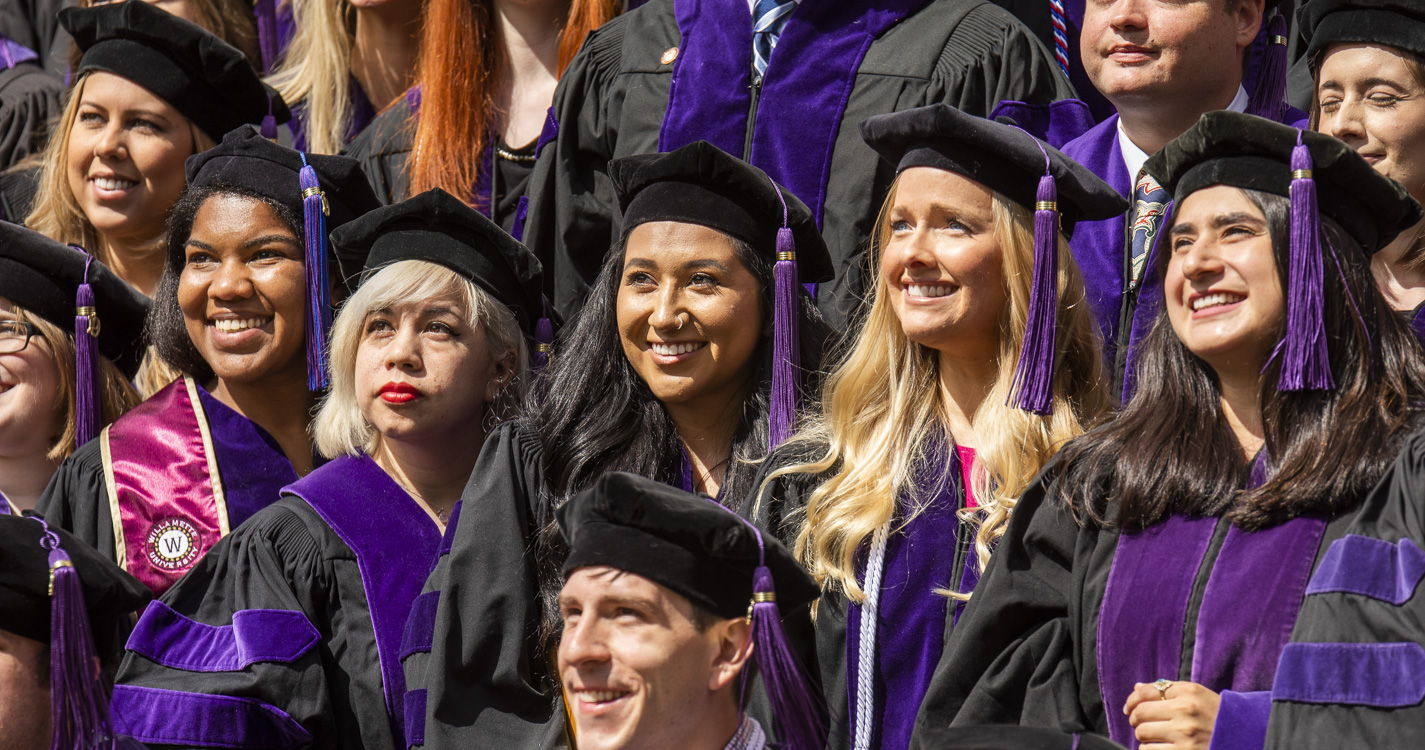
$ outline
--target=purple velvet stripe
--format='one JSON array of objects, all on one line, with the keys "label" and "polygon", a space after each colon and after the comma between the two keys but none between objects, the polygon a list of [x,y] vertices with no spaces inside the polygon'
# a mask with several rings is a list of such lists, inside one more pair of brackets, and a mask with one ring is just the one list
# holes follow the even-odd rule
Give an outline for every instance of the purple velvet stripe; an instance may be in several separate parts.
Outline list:
[{"label": "purple velvet stripe", "polygon": [[145,743],[223,748],[293,748],[312,742],[312,737],[295,719],[276,707],[256,699],[183,692],[118,684],[113,691],[110,707],[115,731]]},{"label": "purple velvet stripe", "polygon": [[1324,704],[1330,703],[1388,708],[1418,706],[1425,698],[1425,650],[1418,642],[1397,643],[1290,643],[1283,652],[1272,692],[1272,700]]},{"label": "purple velvet stripe", "polygon": [[1283,524],[1257,532],[1246,532],[1235,526],[1228,531],[1205,588],[1197,620],[1191,679],[1215,691],[1230,690],[1240,692],[1265,691],[1271,688],[1281,651],[1290,639],[1327,523],[1318,517],[1297,517]]},{"label": "purple velvet stripe", "polygon": [[1260,750],[1265,744],[1271,705],[1271,694],[1268,690],[1245,692],[1221,691],[1218,711],[1209,745],[1209,750]]},{"label": "purple velvet stripe", "polygon": [[463,502],[458,500],[453,507],[446,525],[446,530],[442,537],[438,550],[438,555],[442,556],[450,553],[453,545],[454,535],[458,522]]},{"label": "purple velvet stripe", "polygon": [[1169,233],[1165,222],[1173,216],[1174,202],[1170,200],[1163,207],[1165,224],[1159,231],[1148,251],[1129,332],[1122,388],[1122,400],[1125,404],[1132,395],[1135,378],[1135,351],[1148,334],[1164,304],[1164,294],[1163,279],[1155,264],[1155,258],[1164,251],[1165,238]]},{"label": "purple velvet stripe", "polygon": [[555,114],[554,108],[551,106],[546,115],[546,119],[535,145],[535,154],[536,158],[541,154],[545,146],[554,141],[557,136],[559,129],[559,124]]},{"label": "purple velvet stripe", "polygon": [[411,608],[436,561],[440,538],[435,522],[367,456],[357,458],[342,456],[283,490],[305,500],[356,554],[375,633],[388,714],[395,736],[404,736],[404,673],[398,657],[401,639]]},{"label": "purple velvet stripe", "polygon": [[[950,600],[934,590],[950,587],[957,545],[959,523],[955,512],[964,506],[959,458],[951,448],[947,467],[927,471],[915,485],[922,488],[940,487],[938,492],[905,528],[889,536],[886,546],[876,628],[874,728],[871,733],[872,747],[907,748],[917,710],[925,694],[932,674],[942,655]],[[860,639],[861,606],[853,603],[847,606],[846,653],[850,735],[855,736],[855,727]]]},{"label": "purple velvet stripe", "polygon": [[227,672],[238,671],[258,662],[293,663],[310,651],[320,640],[319,632],[303,613],[296,611],[265,609],[240,610],[233,614],[233,625],[217,626],[200,623],[177,612],[161,601],[154,601],[144,611],[128,641],[126,648],[162,666],[180,670],[202,672]]},{"label": "purple velvet stripe", "polygon": [[659,137],[659,151],[668,152],[698,140],[707,140],[730,154],[743,156],[746,133],[746,119],[750,110],[752,18],[745,0],[675,0],[675,15],[681,39],[679,53],[673,67],[667,106]]},{"label": "purple velvet stripe", "polygon": [[1399,606],[1412,598],[1425,572],[1425,553],[1411,539],[1403,538],[1395,546],[1384,540],[1351,534],[1336,540],[1332,543],[1306,589],[1306,594],[1343,593],[1358,594]]},{"label": "purple velvet stripe", "polygon": [[529,199],[528,195],[521,195],[518,200],[510,234],[517,241],[522,242],[528,211]]},{"label": "purple velvet stripe", "polygon": [[440,595],[440,591],[428,591],[416,598],[405,624],[399,658],[403,661],[412,654],[429,652],[432,646],[435,621]]},{"label": "purple velvet stripe", "polygon": [[408,691],[404,698],[404,708],[405,730],[404,738],[407,749],[424,744],[424,723],[426,714],[427,698],[427,690],[422,688]]},{"label": "purple velvet stripe", "polygon": [[297,480],[297,475],[276,440],[260,426],[223,404],[199,386],[199,401],[208,420],[215,456],[225,494],[230,529],[235,529],[253,515],[279,498],[282,487]]},{"label": "purple velvet stripe", "polygon": [[1179,677],[1185,624],[1194,582],[1218,521],[1215,517],[1191,518],[1175,515],[1144,530],[1120,535],[1100,610],[1096,644],[1100,687],[1112,740],[1137,748],[1131,725],[1121,710],[1136,683],[1163,678],[1173,680]]},{"label": "purple velvet stripe", "polygon": [[0,492],[0,515],[12,515],[13,512],[7,498],[4,496],[3,492]]},{"label": "purple velvet stripe", "polygon": [[[1123,215],[1099,221],[1080,221],[1075,226],[1069,245],[1084,278],[1088,298],[1104,344],[1105,361],[1111,368],[1115,360],[1123,288],[1125,221]],[[1114,115],[1064,146],[1063,152],[1103,179],[1123,196],[1132,197],[1132,181],[1123,160],[1117,136],[1118,117]]]},{"label": "purple velvet stripe", "polygon": [[36,52],[0,34],[0,64],[6,69],[11,69],[21,63],[38,59]]},{"label": "purple velvet stripe", "polygon": [[990,116],[991,121],[1005,116],[1013,120],[1017,126],[1061,150],[1066,144],[1079,137],[1094,127],[1095,123],[1087,104],[1077,99],[1065,99],[1046,104],[1031,104],[1019,101],[1005,100],[1000,102]]},{"label": "purple velvet stripe", "polygon": [[1425,342],[1425,305],[1422,305],[1416,309],[1411,322],[1411,327],[1417,337],[1423,342]]},{"label": "purple velvet stripe", "polygon": [[487,218],[493,218],[494,201],[492,195],[494,164],[494,133],[489,133],[486,137],[486,141],[480,159],[483,168],[477,171],[476,183],[473,187],[473,196],[476,209]]}]

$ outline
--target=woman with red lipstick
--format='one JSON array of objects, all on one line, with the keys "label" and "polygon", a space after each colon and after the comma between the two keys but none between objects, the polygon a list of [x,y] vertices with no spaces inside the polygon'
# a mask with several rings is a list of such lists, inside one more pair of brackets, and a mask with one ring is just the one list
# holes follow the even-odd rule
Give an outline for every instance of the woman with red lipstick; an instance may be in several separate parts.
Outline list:
[{"label": "woman with red lipstick", "polygon": [[559,686],[551,663],[557,638],[559,573],[563,553],[554,524],[554,511],[609,470],[629,471],[711,497],[735,509],[750,490],[759,459],[793,427],[800,371],[817,372],[825,329],[798,281],[825,281],[831,273],[829,256],[806,206],[760,171],[702,141],[676,151],[617,159],[609,168],[624,211],[623,239],[608,255],[590,297],[557,346],[523,417],[492,432],[461,499],[461,520],[450,527],[441,557],[427,584],[428,598],[411,613],[406,664],[409,716],[424,718],[424,747],[545,746],[566,733]]},{"label": "woman with red lipstick", "polygon": [[[829,377],[820,416],[767,463],[751,516],[790,547],[824,589],[814,619],[821,681],[834,717],[830,747],[906,748],[917,709],[946,640],[968,596],[1019,495],[1059,446],[1093,424],[1108,406],[1106,382],[1081,279],[1066,242],[1078,220],[1107,218],[1126,209],[1115,190],[1076,163],[1016,127],[979,118],[942,104],[871,118],[862,125],[862,136],[898,173],[879,215],[876,276],[866,323]],[[1057,211],[1033,213],[1046,181],[1057,186]]]},{"label": "woman with red lipstick", "polygon": [[[1315,78],[1312,119],[1314,129],[1344,140],[1365,157],[1377,171],[1399,182],[1418,201],[1425,200],[1425,6],[1406,0],[1313,0],[1302,11],[1303,34],[1309,39],[1306,55]],[[1425,339],[1425,221],[1406,230],[1372,257],[1372,272],[1393,308],[1408,315],[1417,334]]]},{"label": "woman with red lipstick", "polygon": [[198,26],[140,1],[62,10],[59,18],[83,54],[75,70],[76,81],[55,134],[44,154],[34,200],[6,200],[8,217],[62,242],[86,248],[138,290],[152,297],[164,269],[164,235],[169,213],[184,189],[184,160],[211,147],[227,132],[246,123],[284,122],[290,115],[278,94],[262,83],[242,53]]},{"label": "woman with red lipstick", "polygon": [[[442,531],[478,457],[486,432],[513,412],[521,394],[527,347],[542,310],[540,264],[531,253],[486,218],[441,190],[369,213],[334,232],[331,241],[345,257],[366,257],[365,279],[337,316],[331,334],[331,386],[312,426],[318,450],[333,459],[282,491],[283,496],[219,543],[201,564],[145,612],[129,642],[130,652],[114,692],[115,720],[152,745],[211,746],[222,732],[273,737],[272,729],[304,740],[304,747],[402,750],[411,736],[400,659],[408,649],[402,638],[408,615],[435,600],[417,597],[438,553]],[[190,635],[204,627],[229,625],[253,633],[267,626],[266,647],[285,656],[228,666],[215,652],[194,657]],[[232,697],[241,697],[262,708],[224,727],[209,729],[202,716]],[[162,717],[145,707],[163,704]]]},{"label": "woman with red lipstick", "polygon": [[[1024,495],[943,659],[920,717],[926,726],[1020,723],[1102,733],[1124,745],[1157,748],[1261,748],[1273,691],[1287,687],[1296,695],[1323,695],[1324,680],[1301,680],[1328,665],[1284,651],[1305,599],[1345,586],[1365,571],[1323,562],[1420,420],[1425,397],[1425,352],[1371,281],[1370,254],[1422,219],[1421,206],[1341,141],[1239,113],[1215,111],[1147,161],[1146,168],[1175,199],[1157,264],[1165,285],[1156,321],[1137,359],[1134,396],[1114,421],[1069,444]],[[1335,581],[1322,589],[1313,580],[1321,574]]]},{"label": "woman with red lipstick", "polygon": [[167,245],[167,264],[148,323],[147,338],[163,361],[184,375],[106,429],[64,463],[37,508],[47,521],[71,531],[104,552],[159,595],[189,570],[224,536],[277,498],[279,489],[315,468],[308,416],[324,383],[315,354],[324,352],[325,326],[315,315],[325,300],[309,305],[308,294],[341,275],[330,269],[324,227],[336,227],[378,206],[356,162],[343,157],[304,155],[268,141],[249,127],[231,131],[221,144],[187,163],[189,188],[175,208]]}]

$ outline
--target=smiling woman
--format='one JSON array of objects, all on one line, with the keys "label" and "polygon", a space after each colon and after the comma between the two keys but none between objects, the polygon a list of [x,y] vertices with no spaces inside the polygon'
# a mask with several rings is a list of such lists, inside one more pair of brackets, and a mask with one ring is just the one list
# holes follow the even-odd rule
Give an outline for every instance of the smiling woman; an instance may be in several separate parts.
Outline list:
[{"label": "smiling woman", "polygon": [[260,82],[241,52],[196,25],[140,1],[62,10],[59,19],[83,53],[74,71],[77,79],[56,132],[44,155],[34,202],[24,224],[57,240],[87,248],[126,281],[147,295],[154,294],[164,267],[163,238],[169,213],[184,188],[184,159],[209,148],[230,129],[269,118],[281,123],[290,115],[279,96]]},{"label": "smiling woman", "polygon": [[[186,746],[216,745],[219,730],[268,737],[275,732],[304,733],[308,746],[320,750],[351,747],[397,748],[406,746],[402,631],[431,565],[447,518],[474,464],[487,431],[519,397],[526,347],[540,308],[540,265],[531,253],[484,217],[444,192],[433,191],[370,213],[333,233],[333,242],[346,259],[367,258],[364,280],[339,313],[332,331],[331,386],[313,426],[317,447],[334,459],[283,490],[284,497],[257,514],[213,548],[206,565],[188,575],[140,619],[114,698],[116,720],[147,741]],[[245,664],[235,670],[183,658],[192,650],[186,635],[196,627],[261,620],[282,609],[295,650],[310,649],[308,658]],[[264,708],[220,730],[202,720],[209,708],[236,694]],[[231,671],[243,672],[247,687],[235,692]],[[238,236],[273,232],[258,223]],[[170,708],[161,714],[148,709],[157,701]]]},{"label": "smiling woman", "polygon": [[[312,470],[315,462],[307,425],[316,397],[310,386],[312,332],[325,333],[307,294],[316,279],[327,279],[328,253],[321,228],[302,221],[304,199],[329,207],[327,226],[339,226],[377,205],[363,174],[350,158],[303,155],[267,141],[251,129],[238,129],[217,146],[187,164],[189,188],[175,207],[167,241],[166,264],[149,322],[148,338],[161,358],[185,376],[166,387],[65,462],[38,507],[47,520],[82,536],[160,594],[192,567],[228,532],[277,499],[280,488]],[[303,199],[303,180],[315,181],[316,193]]]}]

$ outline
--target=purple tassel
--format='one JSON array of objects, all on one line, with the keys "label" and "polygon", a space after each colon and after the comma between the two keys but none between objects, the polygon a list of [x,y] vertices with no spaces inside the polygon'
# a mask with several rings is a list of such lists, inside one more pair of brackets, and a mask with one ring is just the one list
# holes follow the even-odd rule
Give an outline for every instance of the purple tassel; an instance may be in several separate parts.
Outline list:
[{"label": "purple tassel", "polygon": [[1057,283],[1059,219],[1056,184],[1046,165],[1046,173],[1039,181],[1036,198],[1033,271],[1028,313],[1020,354],[1012,384],[1012,393],[1017,394],[1017,406],[1022,410],[1047,416],[1052,410],[1053,389],[1052,380],[1056,347],[1058,297]]},{"label": "purple tassel", "polygon": [[536,352],[534,358],[534,365],[536,369],[544,369],[547,365],[553,349],[554,335],[552,322],[548,314],[548,302],[544,300],[544,314],[536,321],[535,333]]},{"label": "purple tassel", "polygon": [[1324,263],[1320,245],[1316,187],[1312,175],[1314,165],[1310,152],[1299,133],[1291,158],[1292,179],[1290,187],[1290,233],[1286,329],[1282,346],[1283,360],[1277,389],[1284,391],[1334,389],[1324,325]]},{"label": "purple tassel", "polygon": [[97,672],[98,659],[94,649],[80,577],[69,556],[61,547],[59,538],[45,523],[46,533],[41,543],[49,552],[51,612],[50,667],[50,683],[52,730],[51,750],[70,750],[112,747],[114,742],[108,707],[108,697]]},{"label": "purple tassel", "polygon": [[1279,122],[1285,117],[1287,106],[1285,100],[1287,67],[1287,42],[1288,24],[1282,13],[1274,13],[1271,19],[1265,26],[1266,44],[1263,51],[1263,57],[1250,98],[1247,113]]},{"label": "purple tassel", "polygon": [[328,387],[327,366],[327,336],[332,320],[328,261],[326,249],[326,200],[315,171],[302,155],[303,166],[299,173],[299,183],[302,190],[304,221],[306,274],[308,305],[306,326],[307,357],[309,390],[316,391],[324,390]]},{"label": "purple tassel", "polygon": [[754,647],[753,654],[772,705],[772,713],[782,723],[784,746],[790,750],[821,750],[826,744],[826,729],[822,716],[820,700],[801,663],[788,645],[775,595],[774,579],[768,567],[759,566],[754,573],[754,593],[750,616]]},{"label": "purple tassel", "polygon": [[256,19],[260,50],[262,71],[264,75],[270,74],[276,66],[279,49],[279,44],[276,5],[275,0],[257,0],[254,4],[254,14]]},{"label": "purple tassel", "polygon": [[792,230],[784,226],[777,233],[777,260],[774,266],[775,285],[773,322],[774,330],[771,394],[769,451],[789,438],[796,427],[800,379],[798,313],[799,293],[798,271]]},{"label": "purple tassel", "polygon": [[76,445],[83,446],[98,435],[101,425],[102,410],[97,377],[97,338],[100,328],[94,293],[88,282],[89,266],[93,261],[92,256],[86,261],[84,282],[78,286],[76,297],[75,338],[76,364],[75,396],[76,400]]},{"label": "purple tassel", "polygon": [[270,140],[275,141],[278,137],[276,120],[272,110],[272,105],[271,94],[268,97],[268,112],[263,118],[261,124],[261,134],[263,138]]}]

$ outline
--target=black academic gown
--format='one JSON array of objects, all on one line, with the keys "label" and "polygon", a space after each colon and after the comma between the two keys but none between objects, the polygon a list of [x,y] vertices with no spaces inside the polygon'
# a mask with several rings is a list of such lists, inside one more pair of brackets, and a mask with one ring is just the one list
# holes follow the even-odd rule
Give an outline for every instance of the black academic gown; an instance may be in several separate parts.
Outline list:
[{"label": "black academic gown", "polygon": [[612,158],[671,150],[702,138],[762,168],[811,207],[831,251],[837,278],[819,290],[818,301],[833,327],[843,324],[864,289],[859,263],[894,170],[860,139],[859,124],[870,116],[944,101],[973,114],[988,115],[1002,99],[1044,103],[1074,95],[1050,54],[1012,15],[983,0],[893,0],[874,4],[859,0],[803,0],[788,20],[763,80],[751,81],[751,17],[746,0],[654,0],[613,20],[591,34],[561,78],[529,188],[529,214],[523,237],[543,262],[552,300],[567,320],[577,308],[619,232],[615,197],[605,169]]},{"label": "black academic gown", "polygon": [[[60,81],[42,70],[36,62],[24,62],[6,70],[0,64],[0,171],[4,171],[26,157],[42,150],[48,139],[52,119],[56,121],[61,113],[61,101],[64,89]],[[0,219],[19,224],[25,217],[0,214]]]},{"label": "black academic gown", "polygon": [[1267,530],[1246,534],[1223,518],[1173,516],[1133,535],[1087,523],[1081,528],[1065,505],[1056,482],[1060,468],[1057,458],[1024,493],[978,587],[950,640],[917,718],[917,732],[950,725],[1017,724],[1107,735],[1128,747],[1137,747],[1122,708],[1135,683],[1164,679],[1196,682],[1222,695],[1212,748],[1260,748],[1266,720],[1262,711],[1278,660],[1300,610],[1308,577],[1356,515],[1351,511],[1333,517],[1301,516]]},{"label": "black academic gown", "polygon": [[226,537],[186,576],[144,612],[129,640],[112,701],[115,726],[155,747],[286,748],[396,750],[404,748],[404,682],[398,652],[406,621],[441,539],[436,522],[368,457],[340,457],[283,490],[284,496]]},{"label": "black academic gown", "polygon": [[[908,745],[917,702],[963,607],[936,590],[971,591],[978,577],[978,563],[974,556],[974,528],[960,524],[955,514],[965,506],[958,458],[950,451],[946,465],[932,469],[916,484],[939,490],[915,505],[925,507],[908,525],[899,525],[909,504],[903,505],[886,547],[876,630],[870,738],[871,747],[904,750]],[[861,610],[838,589],[824,592],[817,605],[814,625],[805,617],[786,621],[794,643],[814,642],[815,656],[802,658],[815,665],[828,710],[829,724],[828,750],[849,750],[853,745],[856,718],[858,657],[861,643]],[[796,474],[780,476],[742,506],[744,512],[761,528],[776,536],[789,548],[794,547],[808,499],[825,477]],[[763,488],[763,479],[776,470],[821,455],[802,446],[789,446],[770,457],[754,486]],[[868,543],[859,555],[860,582],[865,582]]]},{"label": "black academic gown", "polygon": [[1355,748],[1403,747],[1425,737],[1425,593],[1419,585],[1425,573],[1425,433],[1411,436],[1388,474],[1367,498],[1343,537],[1335,540],[1311,580],[1289,644],[1283,653],[1272,689],[1266,748],[1281,750],[1310,747]]},{"label": "black academic gown", "polygon": [[[342,151],[359,162],[372,185],[375,194],[385,206],[411,198],[407,164],[412,148],[420,96],[409,93],[379,115]],[[482,169],[490,177],[474,187],[477,209],[519,240],[523,221],[517,217],[533,165],[535,142],[514,150],[500,141],[497,149],[489,148],[482,162]],[[516,158],[503,157],[498,150],[502,150]]]}]

